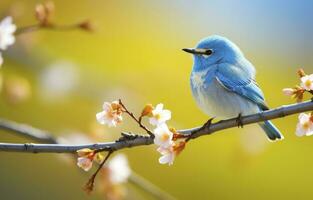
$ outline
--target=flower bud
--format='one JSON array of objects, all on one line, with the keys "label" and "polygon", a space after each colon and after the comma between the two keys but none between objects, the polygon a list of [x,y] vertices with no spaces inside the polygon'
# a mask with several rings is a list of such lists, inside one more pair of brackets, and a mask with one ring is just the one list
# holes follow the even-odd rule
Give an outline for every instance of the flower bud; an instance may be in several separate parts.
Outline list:
[{"label": "flower bud", "polygon": [[300,77],[301,78],[306,75],[303,69],[301,67],[298,71],[298,74]]},{"label": "flower bud", "polygon": [[146,116],[150,116],[152,114],[152,110],[154,109],[152,105],[151,104],[147,104],[142,111],[141,116],[141,117]]},{"label": "flower bud", "polygon": [[294,89],[290,88],[285,88],[281,91],[283,91],[284,95],[289,96],[290,96],[294,95],[295,91]]},{"label": "flower bud", "polygon": [[46,12],[44,6],[41,4],[39,4],[35,6],[35,16],[38,21],[42,23],[43,22],[44,22],[47,16],[46,17]]}]

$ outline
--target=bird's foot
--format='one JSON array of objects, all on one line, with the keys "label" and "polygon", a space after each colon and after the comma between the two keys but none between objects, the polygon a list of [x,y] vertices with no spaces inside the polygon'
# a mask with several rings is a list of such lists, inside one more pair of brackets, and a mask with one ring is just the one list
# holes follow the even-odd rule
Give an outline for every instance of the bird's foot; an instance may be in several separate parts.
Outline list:
[{"label": "bird's foot", "polygon": [[241,113],[239,113],[237,118],[236,121],[239,129],[240,127],[243,128],[243,124],[244,125],[242,121],[242,117]]}]

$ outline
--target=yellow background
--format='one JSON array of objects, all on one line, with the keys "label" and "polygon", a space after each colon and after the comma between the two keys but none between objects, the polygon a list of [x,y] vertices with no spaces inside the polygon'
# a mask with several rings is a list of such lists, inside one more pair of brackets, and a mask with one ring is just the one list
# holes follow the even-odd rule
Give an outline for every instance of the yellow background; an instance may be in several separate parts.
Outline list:
[{"label": "yellow background", "polygon": [[[302,66],[308,73],[313,73],[312,11],[313,5],[311,1],[214,1],[162,0],[158,1],[94,0],[57,0],[56,5],[55,21],[59,24],[69,24],[89,18],[96,25],[95,33],[87,33],[79,30],[64,32],[43,30],[21,36],[15,45],[3,54],[5,62],[0,71],[4,80],[12,75],[24,78],[31,83],[31,98],[16,104],[9,103],[3,92],[0,101],[0,116],[9,119],[29,124],[52,132],[56,136],[77,132],[90,133],[91,127],[95,122],[95,114],[100,111],[103,102],[122,98],[128,106],[138,114],[146,103],[156,104],[161,102],[172,111],[172,120],[168,123],[178,129],[202,125],[209,118],[197,108],[192,98],[189,86],[189,76],[192,64],[192,57],[180,50],[183,48],[192,47],[203,37],[214,34],[226,36],[237,44],[257,69],[257,81],[264,92],[269,106],[273,107],[294,102],[281,93],[282,88],[298,84],[297,69]],[[155,145],[123,150],[128,156],[131,167],[137,173],[179,199],[310,199],[313,195],[312,191],[313,175],[313,141],[311,137],[297,138],[294,133],[297,120],[297,115],[274,121],[286,138],[283,142],[271,143],[266,140],[265,135],[256,125],[247,126],[243,129],[230,129],[192,141],[175,161],[173,166],[159,165]],[[73,165],[62,161],[58,155],[42,154],[4,153],[0,152],[0,194],[2,199],[84,199],[88,196],[80,189],[88,177]],[[74,89],[61,98],[55,97],[42,98],[40,75],[52,63],[64,61],[74,63],[78,81]],[[19,1],[0,0],[0,15],[5,16],[9,9],[15,14],[14,21],[19,27],[35,23],[33,9],[38,1],[29,0]],[[125,117],[125,123],[117,129],[105,128],[98,142],[111,140],[118,137],[119,130],[141,131],[129,118]],[[0,142],[32,142],[1,131]],[[129,183],[127,187],[136,193],[128,199],[152,198]],[[89,199],[102,199],[101,193],[94,193]],[[18,51],[21,44],[28,45],[23,54]]]}]

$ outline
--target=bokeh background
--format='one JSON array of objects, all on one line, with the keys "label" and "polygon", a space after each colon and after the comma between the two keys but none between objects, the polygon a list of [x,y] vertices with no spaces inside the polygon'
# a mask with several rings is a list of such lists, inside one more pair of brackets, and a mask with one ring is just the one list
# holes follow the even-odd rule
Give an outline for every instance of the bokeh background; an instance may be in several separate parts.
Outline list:
[{"label": "bokeh background", "polygon": [[[234,1],[218,0],[170,0],[147,1],[99,0],[55,0],[56,11],[54,20],[59,24],[68,24],[89,18],[96,26],[96,32],[88,33],[78,30],[65,32],[44,30],[19,36],[17,43],[4,53],[5,62],[0,71],[3,81],[0,102],[0,117],[30,124],[37,127],[51,131],[56,137],[73,138],[83,135],[94,138],[99,142],[112,140],[118,137],[119,131],[124,130],[140,131],[131,120],[125,120],[124,124],[116,129],[110,129],[97,125],[95,115],[101,108],[103,102],[122,98],[131,109],[139,113],[145,103],[162,103],[174,113],[170,124],[178,129],[198,126],[209,118],[199,110],[192,98],[189,86],[189,76],[192,64],[191,56],[181,51],[182,48],[194,46],[201,38],[214,34],[226,36],[240,46],[246,56],[257,68],[257,80],[264,92],[269,105],[273,107],[294,102],[281,94],[282,88],[295,85],[299,81],[295,71],[302,66],[308,73],[313,73],[313,11],[313,1],[307,0],[274,1],[268,0],[238,0]],[[285,135],[285,140],[277,143],[269,143],[260,129],[255,125],[250,125],[240,129],[231,129],[192,141],[176,160],[173,166],[160,165],[157,160],[159,156],[153,145],[123,150],[128,157],[131,169],[178,199],[310,199],[313,195],[312,189],[313,179],[313,137],[297,138],[294,133],[297,120],[297,115],[273,121]],[[88,177],[71,162],[66,162],[61,155],[41,154],[5,153],[1,152],[0,183],[0,199],[103,199],[103,193],[97,192],[88,197],[81,189]],[[14,22],[19,26],[35,24],[33,10],[35,5],[42,1],[26,0],[0,0],[0,13],[2,18],[8,13],[14,16]],[[134,184],[128,183],[126,187],[128,192],[127,199],[154,199]],[[2,131],[0,137],[0,142],[33,142]]]}]

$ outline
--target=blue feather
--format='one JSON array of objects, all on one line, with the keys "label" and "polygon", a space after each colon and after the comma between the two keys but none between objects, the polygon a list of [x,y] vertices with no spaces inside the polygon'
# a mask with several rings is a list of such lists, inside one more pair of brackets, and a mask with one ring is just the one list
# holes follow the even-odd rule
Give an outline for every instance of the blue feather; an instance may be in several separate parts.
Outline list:
[{"label": "blue feather", "polygon": [[[219,117],[234,117],[241,113],[242,114],[250,114],[259,112],[268,109],[262,90],[260,89],[255,80],[255,71],[254,67],[245,57],[238,47],[232,42],[226,38],[219,36],[211,36],[200,41],[196,48],[186,51],[194,54],[194,64],[190,79],[193,95],[200,108],[210,116]],[[274,140],[279,139],[283,139],[282,135],[276,127],[269,121],[259,123],[267,135],[269,139]],[[205,52],[211,52],[208,54]]]},{"label": "blue feather", "polygon": [[266,110],[267,108],[263,94],[263,93],[256,83],[252,78],[250,78],[248,73],[247,73],[239,67],[232,65],[228,63],[222,63],[220,64],[219,64],[217,69],[216,76],[217,79],[223,87],[228,90],[246,98],[252,101],[258,105],[262,110]]}]

